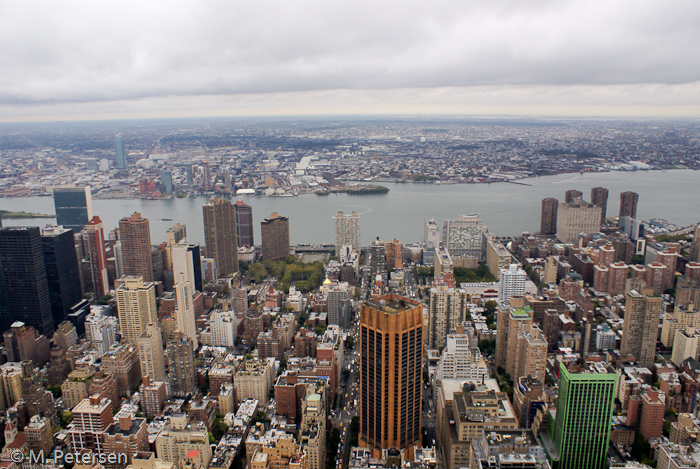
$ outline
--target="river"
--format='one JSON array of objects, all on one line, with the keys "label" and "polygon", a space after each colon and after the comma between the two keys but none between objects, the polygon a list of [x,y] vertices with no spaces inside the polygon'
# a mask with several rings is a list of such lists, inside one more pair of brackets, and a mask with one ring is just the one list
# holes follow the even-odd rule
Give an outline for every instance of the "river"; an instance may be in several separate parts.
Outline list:
[{"label": "river", "polygon": [[[526,185],[506,183],[441,185],[414,183],[383,184],[391,189],[388,194],[359,195],[337,194],[322,196],[311,194],[294,197],[273,197],[251,196],[237,197],[253,207],[255,244],[260,244],[260,221],[274,211],[289,217],[291,243],[334,243],[334,224],[332,218],[339,210],[347,212],[355,210],[360,214],[362,243],[368,246],[372,238],[398,239],[406,243],[422,241],[424,220],[434,217],[441,228],[444,218],[453,218],[460,214],[478,213],[489,230],[499,236],[515,236],[525,231],[534,232],[539,231],[541,199],[549,196],[563,200],[565,189],[583,190],[585,199],[589,200],[591,187],[601,186],[610,189],[607,216],[618,214],[620,192],[631,191],[639,192],[638,219],[663,218],[680,226],[686,226],[700,221],[700,172],[689,170],[650,171],[567,174],[518,180]],[[119,219],[137,211],[150,220],[153,244],[164,242],[166,230],[176,222],[186,224],[189,241],[203,243],[202,205],[207,198],[194,198],[155,200],[125,199],[105,200],[93,199],[94,213],[102,218],[107,232],[117,226]],[[52,197],[31,197],[27,198],[0,198],[0,209],[50,214],[55,214]],[[15,219],[2,221],[4,226],[42,226],[56,219]]]}]

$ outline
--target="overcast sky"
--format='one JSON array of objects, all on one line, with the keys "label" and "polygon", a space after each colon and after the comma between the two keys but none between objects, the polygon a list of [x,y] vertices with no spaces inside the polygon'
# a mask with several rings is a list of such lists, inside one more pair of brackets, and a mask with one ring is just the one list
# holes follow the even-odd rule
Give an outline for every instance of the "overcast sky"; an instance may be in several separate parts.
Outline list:
[{"label": "overcast sky", "polygon": [[0,1],[0,117],[1,121],[178,116],[291,114],[441,114],[487,114],[700,117],[700,5],[698,1],[535,0],[339,1],[335,0],[119,1],[24,1]]}]

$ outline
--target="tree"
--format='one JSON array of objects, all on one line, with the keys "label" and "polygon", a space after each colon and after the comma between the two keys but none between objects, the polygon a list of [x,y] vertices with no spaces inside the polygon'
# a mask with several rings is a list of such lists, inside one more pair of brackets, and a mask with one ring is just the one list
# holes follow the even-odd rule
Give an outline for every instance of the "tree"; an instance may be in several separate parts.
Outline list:
[{"label": "tree", "polygon": [[348,336],[346,340],[346,344],[351,351],[354,347],[354,337],[349,335]]},{"label": "tree", "polygon": [[52,393],[55,399],[62,396],[62,389],[60,385],[48,385],[46,389]]},{"label": "tree", "polygon": [[229,426],[224,422],[223,418],[217,418],[214,422],[213,429],[212,427],[213,433],[212,431],[214,437],[217,442],[227,433]]},{"label": "tree", "polygon": [[64,411],[59,413],[59,421],[61,428],[65,428],[70,424],[73,419],[73,415],[71,411]]}]

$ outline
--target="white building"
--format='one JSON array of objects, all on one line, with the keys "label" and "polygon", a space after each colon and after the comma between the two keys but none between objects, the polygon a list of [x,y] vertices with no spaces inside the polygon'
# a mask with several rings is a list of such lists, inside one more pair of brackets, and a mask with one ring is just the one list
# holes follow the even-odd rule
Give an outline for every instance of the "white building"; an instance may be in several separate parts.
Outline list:
[{"label": "white building", "polygon": [[349,215],[339,211],[336,216],[332,217],[335,223],[335,245],[336,253],[340,253],[341,249],[343,245],[352,245],[353,250],[361,250],[360,223],[360,216],[354,211]]},{"label": "white building", "polygon": [[231,311],[226,311],[216,310],[211,313],[210,320],[210,326],[212,341],[212,345],[217,346],[234,346],[237,335],[237,327],[238,329],[237,317],[235,313]]},{"label": "white building", "polygon": [[116,337],[118,329],[118,319],[115,317],[101,315],[101,308],[97,307],[91,307],[91,313],[86,317],[85,324],[86,337],[91,343],[100,356],[106,353],[113,344],[116,343]]},{"label": "white building", "polygon": [[448,219],[444,221],[443,230],[443,245],[449,252],[451,256],[460,257],[470,257],[480,259],[482,258],[482,250],[483,234],[485,230],[481,220],[479,214],[472,214],[468,215],[461,215],[456,219]]},{"label": "white building", "polygon": [[198,343],[196,331],[195,314],[193,302],[193,283],[187,279],[184,273],[180,272],[176,278],[177,282],[174,287],[176,298],[176,305],[175,312],[177,324],[177,328],[187,337],[192,340],[195,351],[198,347]]},{"label": "white building", "polygon": [[465,378],[477,380],[485,379],[489,378],[488,366],[478,349],[470,347],[470,336],[467,334],[449,334],[439,363],[437,375],[438,379],[452,379]]},{"label": "white building", "polygon": [[498,298],[499,302],[506,302],[513,296],[524,296],[526,292],[527,273],[516,264],[511,264],[508,269],[501,269],[499,272],[499,294]]}]

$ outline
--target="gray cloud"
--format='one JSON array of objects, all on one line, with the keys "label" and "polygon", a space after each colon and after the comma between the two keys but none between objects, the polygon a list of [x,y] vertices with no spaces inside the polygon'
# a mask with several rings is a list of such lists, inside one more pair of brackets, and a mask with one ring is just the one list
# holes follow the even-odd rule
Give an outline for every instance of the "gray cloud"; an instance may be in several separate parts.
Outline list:
[{"label": "gray cloud", "polygon": [[[461,88],[497,86],[518,100],[529,97],[523,90],[551,86],[547,96],[565,101],[588,86],[651,85],[649,96],[638,97],[640,104],[650,98],[655,106],[664,104],[660,99],[674,95],[668,87],[700,82],[700,5],[695,1],[616,1],[590,0],[585,2],[440,0],[429,3],[412,0],[398,2],[311,0],[245,2],[241,1],[150,1],[146,2],[34,1],[0,3],[0,101],[5,116],[25,106],[49,106],[53,103],[84,103],[132,100],[131,108],[139,108],[136,100],[169,99],[202,96],[199,102],[208,102],[207,96],[340,90],[363,91],[431,88],[455,90]],[[615,88],[606,94],[627,106],[629,90],[641,88]],[[661,94],[652,92],[656,85],[666,87]],[[470,90],[471,95],[485,96],[481,91]]]}]

